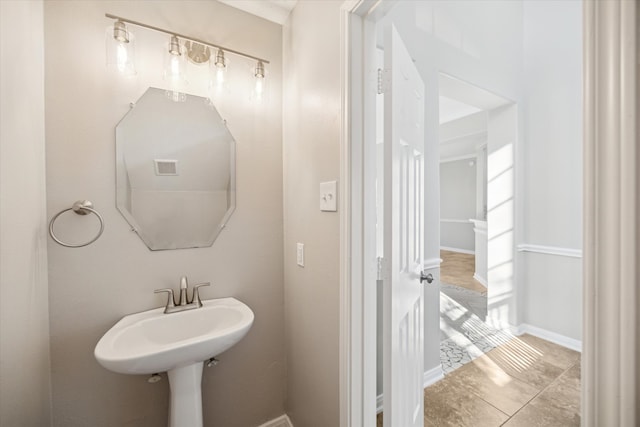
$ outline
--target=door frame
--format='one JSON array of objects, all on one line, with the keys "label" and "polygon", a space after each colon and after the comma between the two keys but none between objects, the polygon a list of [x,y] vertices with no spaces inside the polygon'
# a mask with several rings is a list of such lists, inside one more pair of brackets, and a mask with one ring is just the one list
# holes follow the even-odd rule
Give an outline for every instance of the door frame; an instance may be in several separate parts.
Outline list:
[{"label": "door frame", "polygon": [[[640,199],[637,194],[640,189],[640,157],[637,147],[639,133],[632,119],[639,120],[636,53],[639,43],[637,29],[640,20],[636,2],[621,0],[605,2],[585,0],[583,26],[584,60],[584,142],[583,309],[582,424],[587,427],[599,425],[635,425],[640,419],[640,411],[634,404],[640,392],[640,328],[639,321],[640,291],[636,289],[639,280],[640,250],[637,236],[640,229]],[[342,108],[340,154],[340,321],[340,427],[355,427],[375,424],[375,346],[375,287],[363,287],[365,268],[363,222],[364,217],[363,169],[364,92],[362,87],[364,56],[363,30],[366,17],[382,6],[393,3],[380,0],[344,0],[341,10],[341,104]],[[616,282],[601,292],[600,285]]]},{"label": "door frame", "polygon": [[366,245],[365,222],[369,221],[365,204],[364,186],[365,178],[364,123],[365,105],[364,74],[365,54],[364,33],[367,23],[365,18],[382,5],[382,0],[345,0],[341,8],[340,26],[341,36],[341,104],[340,183],[339,200],[341,208],[340,217],[340,427],[355,427],[376,424],[376,286],[365,287],[367,273],[371,271],[371,266],[366,264],[365,251]]},{"label": "door frame", "polygon": [[640,94],[636,83],[639,73],[638,57],[640,9],[636,1],[615,0],[611,1],[584,1],[584,178],[583,301],[582,426],[589,427],[604,425],[639,425],[640,409],[636,407],[640,392],[640,318],[637,308],[640,304],[639,275],[640,252],[639,248],[640,214],[640,154],[637,123],[640,116]]}]

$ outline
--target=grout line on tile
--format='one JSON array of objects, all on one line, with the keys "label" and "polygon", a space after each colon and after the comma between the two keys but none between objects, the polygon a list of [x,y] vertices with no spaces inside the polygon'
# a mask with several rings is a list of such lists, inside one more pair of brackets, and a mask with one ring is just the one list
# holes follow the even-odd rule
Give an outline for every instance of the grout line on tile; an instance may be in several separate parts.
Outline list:
[{"label": "grout line on tile", "polygon": [[523,405],[501,425],[502,427],[507,423],[514,417],[523,409],[527,406],[535,399],[559,380],[559,378],[576,365],[579,362],[575,362],[563,371],[552,381],[548,385],[542,389]]}]

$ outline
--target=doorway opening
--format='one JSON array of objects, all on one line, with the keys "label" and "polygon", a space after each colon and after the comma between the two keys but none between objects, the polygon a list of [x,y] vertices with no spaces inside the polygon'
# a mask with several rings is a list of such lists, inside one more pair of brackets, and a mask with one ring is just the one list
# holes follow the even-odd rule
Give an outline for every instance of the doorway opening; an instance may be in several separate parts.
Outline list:
[{"label": "doorway opening", "polygon": [[[386,50],[383,34],[386,25],[394,24],[425,84],[424,111],[425,134],[424,167],[424,243],[423,272],[432,272],[434,285],[424,284],[424,374],[421,380],[425,386],[442,378],[441,343],[443,333],[440,315],[442,293],[457,303],[449,311],[452,322],[464,323],[471,328],[463,332],[450,326],[447,339],[458,336],[468,337],[479,332],[491,333],[495,342],[481,349],[472,340],[470,346],[482,352],[513,339],[511,327],[529,326],[528,332],[535,332],[526,322],[535,322],[554,330],[555,326],[539,315],[544,310],[537,299],[554,279],[538,282],[532,279],[537,272],[526,271],[527,277],[521,281],[522,266],[547,263],[566,266],[568,272],[580,266],[562,258],[546,258],[537,254],[565,257],[572,253],[574,234],[567,233],[566,251],[532,244],[524,240],[530,236],[551,241],[556,237],[539,228],[524,236],[538,220],[539,204],[526,205],[529,223],[523,223],[523,199],[538,197],[557,203],[557,194],[567,192],[571,180],[558,191],[543,192],[540,185],[534,188],[537,194],[524,194],[524,176],[546,182],[532,163],[524,159],[524,150],[544,155],[526,146],[534,139],[538,147],[546,144],[544,135],[557,142],[556,147],[565,147],[564,130],[571,128],[571,141],[580,141],[579,122],[557,124],[541,104],[561,94],[562,114],[572,117],[580,111],[580,103],[565,92],[568,80],[580,74],[580,66],[571,78],[567,68],[555,86],[526,87],[520,68],[523,52],[522,17],[524,12],[530,33],[538,35],[552,4],[538,5],[526,1],[505,3],[485,2],[404,2],[390,6],[384,2],[378,3],[365,22],[364,76],[368,79],[363,85],[364,115],[363,141],[364,255],[364,285],[375,283],[375,268],[372,259],[379,255],[375,232],[377,211],[385,211],[376,204],[385,177],[377,175],[375,165],[380,163],[376,127],[376,86],[385,86],[386,67],[378,73],[377,50]],[[444,145],[455,146],[454,142],[441,144],[443,131],[439,121],[441,105],[439,95],[472,108],[471,115],[484,118],[484,136],[487,144],[474,145],[474,155],[440,163]],[[466,252],[473,252],[473,279],[487,289],[482,302],[451,298],[451,289],[445,289],[447,274],[440,266],[441,248],[464,249],[464,243],[455,242],[455,231],[445,230],[442,219],[448,220],[448,228],[467,227],[473,233]],[[472,208],[467,212],[446,217],[441,205],[442,164],[456,162],[472,170],[468,175],[475,176]],[[524,339],[516,339],[511,351],[501,353],[507,363],[502,369],[503,391],[523,380],[521,371],[547,363],[545,354],[554,352],[541,343],[532,344]],[[580,7],[563,1],[563,8],[554,29],[564,31],[564,19],[580,17]],[[494,105],[480,105],[472,98],[485,92],[500,100]],[[571,296],[562,294],[550,301],[557,316],[566,312],[556,304],[570,302]],[[548,219],[550,225],[570,222],[569,215],[557,215]],[[580,358],[573,352],[566,360],[571,366],[557,366],[561,375]],[[546,131],[540,118],[531,116],[531,109],[553,125],[555,133]],[[576,335],[570,319],[565,327],[569,338]],[[536,124],[527,133],[524,139],[523,122]],[[529,70],[527,76],[534,80],[546,77]],[[388,400],[378,392],[378,410]],[[537,48],[536,38],[532,36],[524,40]],[[540,49],[529,53],[545,64],[545,57],[537,58]],[[495,385],[495,378],[485,378],[487,387]],[[367,28],[372,29],[373,36],[367,41]],[[579,42],[570,46],[580,53]],[[475,239],[483,237],[485,242],[476,245]],[[454,170],[449,174],[458,176],[464,172]],[[488,135],[496,137],[492,148]],[[552,173],[562,177],[560,167]],[[468,321],[474,314],[479,322]],[[580,295],[574,292],[575,301],[580,301]],[[375,82],[376,75],[382,75],[381,81]],[[442,243],[451,236],[453,243]],[[378,312],[378,323],[385,323]],[[559,213],[564,205],[557,205]]]},{"label": "doorway opening", "polygon": [[[513,335],[496,325],[489,324],[489,287],[495,304],[495,290],[489,284],[489,276],[496,280],[495,269],[506,266],[513,272],[513,257],[499,258],[498,252],[512,252],[513,228],[504,227],[504,219],[513,226],[514,172],[513,156],[499,155],[500,163],[496,158],[496,152],[513,150],[505,147],[516,143],[517,115],[509,115],[509,120],[500,119],[503,110],[517,111],[515,104],[488,91],[440,72],[438,76],[439,94],[440,204],[440,255],[442,260],[440,274],[440,357],[443,371],[445,375],[513,338]],[[489,227],[489,216],[493,219]],[[511,135],[506,140],[503,135]],[[509,277],[500,277],[504,281]]]}]

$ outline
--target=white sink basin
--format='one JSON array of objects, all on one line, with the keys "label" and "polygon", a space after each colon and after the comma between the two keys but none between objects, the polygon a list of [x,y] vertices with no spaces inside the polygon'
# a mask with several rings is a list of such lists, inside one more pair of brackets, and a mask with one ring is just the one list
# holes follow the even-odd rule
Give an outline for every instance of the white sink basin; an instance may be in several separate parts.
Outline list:
[{"label": "white sink basin", "polygon": [[125,316],[108,331],[99,341],[94,352],[96,359],[103,367],[114,372],[126,374],[149,374],[167,371],[202,362],[221,353],[234,345],[246,335],[254,320],[254,315],[250,308],[243,303],[233,298],[203,300],[203,307],[169,314],[163,313],[164,307]]}]

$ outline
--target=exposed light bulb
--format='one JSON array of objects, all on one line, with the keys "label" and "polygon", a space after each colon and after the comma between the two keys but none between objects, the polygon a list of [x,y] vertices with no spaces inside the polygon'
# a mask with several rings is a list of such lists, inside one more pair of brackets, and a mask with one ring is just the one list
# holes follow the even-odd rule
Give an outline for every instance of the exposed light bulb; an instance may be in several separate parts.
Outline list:
[{"label": "exposed light bulb", "polygon": [[216,81],[218,86],[222,86],[224,84],[225,74],[225,69],[223,68],[218,68],[216,71]]},{"label": "exposed light bulb", "polygon": [[254,87],[252,93],[252,98],[257,101],[261,101],[264,95],[265,83],[266,74],[263,62],[262,61],[258,61],[256,66],[253,72],[255,79]]},{"label": "exposed light bulb", "polygon": [[257,78],[255,84],[255,91],[257,95],[262,96],[264,89],[264,79],[263,77],[261,78]]},{"label": "exposed light bulb", "polygon": [[134,44],[135,39],[133,34],[129,33],[122,21],[116,21],[113,26],[107,27],[105,36],[106,46],[106,60],[107,66],[120,74],[124,76],[134,76],[136,72],[134,60],[135,57]]},{"label": "exposed light bulb", "polygon": [[123,43],[118,43],[117,50],[116,66],[119,72],[125,72],[127,66],[128,58],[127,50],[126,46],[123,45]]},{"label": "exposed light bulb", "polygon": [[169,77],[172,78],[179,78],[181,70],[180,69],[180,61],[179,57],[175,56],[173,56],[170,61],[170,73]]},{"label": "exposed light bulb", "polygon": [[165,58],[164,67],[164,77],[166,84],[166,97],[175,102],[184,102],[186,99],[186,95],[184,92],[186,88],[187,82],[186,76],[187,72],[186,49],[180,45],[179,39],[173,35],[168,43],[164,54]]}]

